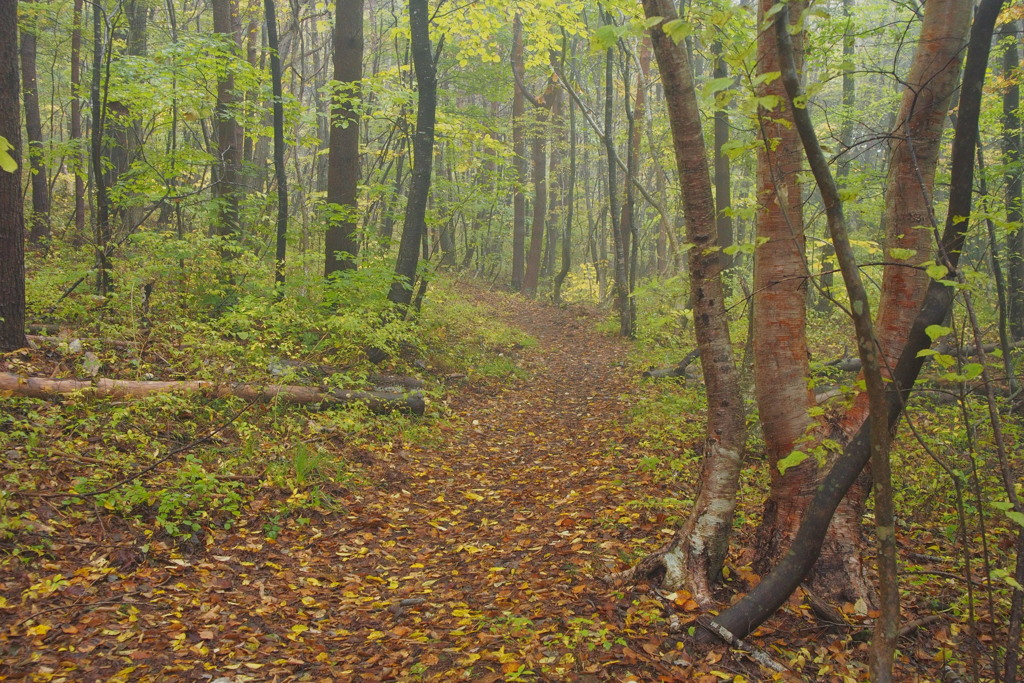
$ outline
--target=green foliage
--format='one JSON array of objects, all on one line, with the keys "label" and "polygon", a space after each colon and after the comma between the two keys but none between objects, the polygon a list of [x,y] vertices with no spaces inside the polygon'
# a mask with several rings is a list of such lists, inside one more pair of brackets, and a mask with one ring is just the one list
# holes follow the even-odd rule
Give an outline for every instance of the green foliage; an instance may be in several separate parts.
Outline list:
[{"label": "green foliage", "polygon": [[525,377],[524,371],[515,364],[514,355],[517,350],[536,347],[536,339],[497,320],[484,309],[473,304],[458,295],[444,280],[435,282],[431,297],[425,303],[422,315],[422,331],[437,342],[424,349],[429,353],[433,366],[448,371],[503,379],[510,376]]},{"label": "green foliage", "polygon": [[13,145],[4,137],[0,135],[0,170],[10,173],[14,173],[18,167],[17,161],[11,156],[10,151],[14,149]]},{"label": "green foliage", "polygon": [[631,406],[628,413],[629,422],[629,431],[637,437],[641,446],[646,448],[659,449],[691,444],[703,437],[703,426],[699,420],[694,420],[693,416],[701,414],[706,408],[704,392],[699,388],[680,387],[674,384],[669,384],[652,395],[642,397]]}]

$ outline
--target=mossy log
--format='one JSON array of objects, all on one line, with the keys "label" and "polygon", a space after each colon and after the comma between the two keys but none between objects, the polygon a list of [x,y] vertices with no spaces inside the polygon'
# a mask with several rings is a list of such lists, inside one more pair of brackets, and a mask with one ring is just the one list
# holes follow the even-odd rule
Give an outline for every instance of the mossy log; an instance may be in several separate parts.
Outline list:
[{"label": "mossy log", "polygon": [[61,395],[79,392],[106,397],[140,398],[154,393],[173,392],[196,392],[220,398],[232,396],[255,402],[268,402],[276,399],[291,403],[328,407],[364,403],[371,412],[379,413],[397,412],[422,415],[425,408],[425,401],[421,392],[399,393],[375,391],[326,391],[310,387],[277,384],[261,385],[194,380],[174,381],[144,381],[105,379],[58,379],[35,377],[24,377],[11,373],[0,373],[0,391],[22,396],[38,398],[53,398]]}]

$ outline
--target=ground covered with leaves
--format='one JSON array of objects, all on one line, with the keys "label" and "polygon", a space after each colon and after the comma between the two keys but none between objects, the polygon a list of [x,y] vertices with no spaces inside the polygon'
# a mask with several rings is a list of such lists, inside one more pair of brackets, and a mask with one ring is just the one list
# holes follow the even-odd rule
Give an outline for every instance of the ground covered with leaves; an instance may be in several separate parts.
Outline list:
[{"label": "ground covered with leaves", "polygon": [[[626,343],[594,331],[593,311],[543,305],[469,286],[461,294],[517,332],[480,362],[487,372],[454,373],[430,367],[447,388],[434,396],[426,418],[374,418],[357,412],[311,413],[297,406],[252,406],[239,401],[197,402],[176,396],[156,397],[134,404],[111,402],[102,420],[83,407],[90,398],[71,398],[63,405],[5,399],[30,427],[5,442],[0,615],[0,680],[107,681],[486,681],[863,680],[868,616],[865,606],[844,606],[849,622],[840,629],[819,624],[799,596],[751,640],[792,671],[774,675],[725,646],[695,651],[687,643],[699,613],[687,594],[662,594],[649,585],[610,587],[599,578],[629,565],[667,539],[694,494],[697,456],[690,439],[700,434],[699,402],[668,403],[674,429],[660,428],[656,390],[639,383]],[[926,629],[910,631],[899,672],[900,680],[929,680],[955,643],[957,625],[934,619]],[[727,589],[741,592],[754,578],[741,551],[731,561]],[[758,501],[743,501],[736,548],[747,547]],[[152,424],[156,414],[164,421],[162,435],[147,435],[138,423]],[[203,442],[169,459],[164,443],[191,444]],[[6,359],[7,366],[44,362],[37,355]],[[163,473],[160,487],[146,485],[152,472]]]}]

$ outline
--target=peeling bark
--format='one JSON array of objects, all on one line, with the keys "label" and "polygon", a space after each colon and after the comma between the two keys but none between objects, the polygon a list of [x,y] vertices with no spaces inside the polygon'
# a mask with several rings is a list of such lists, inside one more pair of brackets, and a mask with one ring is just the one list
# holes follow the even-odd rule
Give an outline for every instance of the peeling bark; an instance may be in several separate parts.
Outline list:
[{"label": "peeling bark", "polygon": [[663,25],[677,16],[667,0],[643,0],[646,17],[663,17],[663,21],[651,29],[652,42],[665,91],[677,164],[682,185],[688,240],[697,246],[688,252],[691,298],[697,339],[708,398],[707,434],[700,490],[687,523],[677,531],[670,544],[621,576],[630,580],[664,568],[663,585],[669,589],[688,588],[698,602],[706,607],[714,603],[713,585],[718,579],[727,554],[746,434],[742,400],[728,331],[721,277],[722,264],[715,250],[717,231],[709,168],[689,58],[664,32]]}]

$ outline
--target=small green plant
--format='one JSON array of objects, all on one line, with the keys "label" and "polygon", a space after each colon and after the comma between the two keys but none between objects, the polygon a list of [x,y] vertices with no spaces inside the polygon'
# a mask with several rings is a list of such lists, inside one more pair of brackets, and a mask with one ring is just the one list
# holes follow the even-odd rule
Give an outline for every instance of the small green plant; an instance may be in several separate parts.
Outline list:
[{"label": "small green plant", "polygon": [[507,379],[511,378],[524,379],[528,376],[526,372],[518,366],[510,359],[502,355],[485,360],[475,367],[473,372],[479,376],[500,379]]},{"label": "small green plant", "polygon": [[605,625],[600,625],[594,620],[582,617],[575,617],[569,620],[567,632],[560,634],[564,645],[573,649],[584,645],[590,652],[598,649],[609,650],[616,644],[625,646],[629,643],[622,637],[612,637],[613,630]]},{"label": "small green plant", "polygon": [[[227,524],[240,514],[243,499],[241,482],[224,480],[205,469],[195,456],[189,456],[164,488],[151,488],[136,480],[95,496],[96,502],[102,507],[128,518],[141,519],[146,511],[150,511],[157,526],[171,537],[182,539],[196,536],[201,533],[204,525],[216,521]],[[73,485],[76,492],[83,494],[100,487],[97,481],[81,478]]]},{"label": "small green plant", "polygon": [[510,681],[524,681],[536,675],[534,671],[530,669],[524,664],[522,664],[514,671],[505,673],[505,680]]}]

